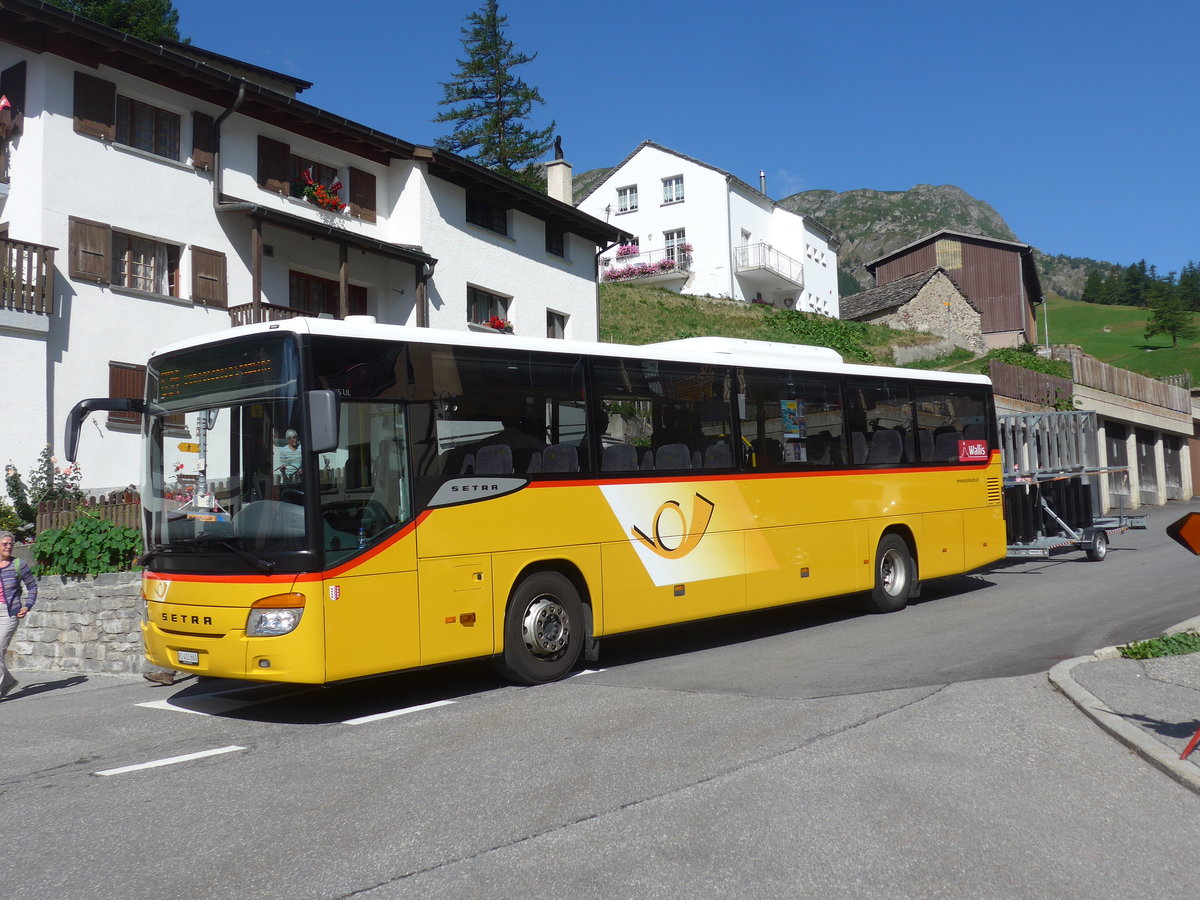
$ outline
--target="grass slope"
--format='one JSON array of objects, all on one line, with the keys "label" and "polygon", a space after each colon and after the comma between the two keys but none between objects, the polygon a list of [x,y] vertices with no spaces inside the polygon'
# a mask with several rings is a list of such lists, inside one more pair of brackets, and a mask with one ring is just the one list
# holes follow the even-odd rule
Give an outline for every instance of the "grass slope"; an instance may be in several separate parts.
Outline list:
[{"label": "grass slope", "polygon": [[[1052,344],[1076,344],[1087,353],[1109,364],[1153,377],[1191,372],[1194,383],[1200,383],[1200,339],[1174,348],[1168,335],[1157,335],[1149,340],[1145,336],[1146,324],[1150,317],[1149,310],[1137,307],[1100,305],[1074,301],[1052,295],[1048,298],[1050,340]],[[1043,311],[1038,311],[1039,342],[1045,341],[1045,320]],[[1194,323],[1200,328],[1200,314],[1192,316]]]}]

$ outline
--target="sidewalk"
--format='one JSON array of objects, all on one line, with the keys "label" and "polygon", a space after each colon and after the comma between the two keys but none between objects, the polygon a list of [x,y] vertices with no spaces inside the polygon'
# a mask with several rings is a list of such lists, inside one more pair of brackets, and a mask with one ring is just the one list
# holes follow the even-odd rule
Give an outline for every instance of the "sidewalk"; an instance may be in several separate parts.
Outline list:
[{"label": "sidewalk", "polygon": [[[1200,653],[1140,660],[1121,658],[1114,648],[1105,648],[1092,655],[1067,660],[1050,669],[1049,680],[1081,710],[1099,725],[1148,761],[1185,786],[1200,794],[1200,746],[1196,747],[1185,762],[1179,757],[1200,726]],[[1200,629],[1200,616],[1169,629],[1167,633]]]}]

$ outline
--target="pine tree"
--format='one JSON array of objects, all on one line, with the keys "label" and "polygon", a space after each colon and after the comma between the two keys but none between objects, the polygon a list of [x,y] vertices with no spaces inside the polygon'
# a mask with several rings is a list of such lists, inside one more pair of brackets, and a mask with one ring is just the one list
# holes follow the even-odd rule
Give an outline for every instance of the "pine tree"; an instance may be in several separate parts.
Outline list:
[{"label": "pine tree", "polygon": [[524,125],[535,102],[541,104],[545,102],[536,87],[531,87],[513,73],[514,68],[535,60],[537,55],[514,51],[514,43],[504,37],[508,17],[499,14],[497,0],[486,0],[480,10],[466,17],[470,27],[461,28],[466,58],[457,60],[458,71],[451,81],[442,83],[445,95],[438,105],[450,107],[433,118],[435,123],[454,122],[452,134],[437,139],[437,147],[466,155],[474,161],[534,187],[541,187],[543,178],[531,163],[545,153],[551,145],[555,122],[543,129],[531,130]]},{"label": "pine tree", "polygon": [[1186,343],[1194,340],[1200,331],[1194,324],[1192,312],[1183,300],[1174,282],[1173,272],[1166,280],[1154,280],[1147,291],[1146,302],[1151,311],[1151,316],[1147,323],[1145,334],[1147,339],[1159,334],[1168,334],[1172,340],[1172,347],[1177,347],[1181,339]]},{"label": "pine tree", "polygon": [[1104,279],[1099,269],[1092,269],[1088,274],[1081,296],[1082,301],[1090,303],[1103,303]]},{"label": "pine tree", "polygon": [[1180,272],[1177,285],[1177,291],[1181,300],[1188,309],[1200,312],[1200,269],[1195,262],[1189,261]]},{"label": "pine tree", "polygon": [[49,0],[52,4],[68,11],[149,42],[168,41],[180,41],[178,28],[179,14],[170,0]]}]

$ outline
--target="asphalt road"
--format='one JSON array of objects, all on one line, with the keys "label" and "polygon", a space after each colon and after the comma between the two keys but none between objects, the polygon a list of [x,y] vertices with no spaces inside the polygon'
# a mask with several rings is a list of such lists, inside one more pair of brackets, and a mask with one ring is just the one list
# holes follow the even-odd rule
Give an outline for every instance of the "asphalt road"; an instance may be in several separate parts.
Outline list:
[{"label": "asphalt road", "polygon": [[1200,867],[1200,798],[1125,750],[1052,689],[1044,674],[1056,662],[1110,644],[1148,636],[1197,613],[1199,561],[1166,539],[1161,529],[1193,505],[1153,511],[1150,530],[1119,536],[1105,563],[1087,563],[1077,554],[926,586],[922,599],[898,615],[863,616],[850,598],[604,641],[600,669],[536,689],[500,686],[485,665],[463,665],[325,689],[249,687],[214,680],[159,689],[139,679],[22,672],[23,689],[0,706],[0,803],[8,837],[0,857],[0,896],[5,897],[586,897],[1115,897],[1187,891]]}]

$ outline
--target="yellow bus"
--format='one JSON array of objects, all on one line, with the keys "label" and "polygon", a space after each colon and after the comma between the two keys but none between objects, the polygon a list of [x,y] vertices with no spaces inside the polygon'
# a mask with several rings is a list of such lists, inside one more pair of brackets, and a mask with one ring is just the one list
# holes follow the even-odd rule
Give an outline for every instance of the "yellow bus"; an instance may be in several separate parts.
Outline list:
[{"label": "yellow bus", "polygon": [[1004,557],[1006,546],[993,398],[987,378],[848,364],[825,348],[706,337],[634,347],[381,325],[367,316],[342,321],[302,318],[245,327],[178,343],[151,355],[144,398],[83,400],[68,418],[67,455],[75,458],[81,423],[89,410],[116,409],[142,413],[144,444],[144,640],[151,663],[202,675],[320,684],[473,658],[494,657],[510,680],[534,684],[563,678],[608,635],[844,594],[862,593],[872,611],[899,611],[925,579],[964,573]]}]

